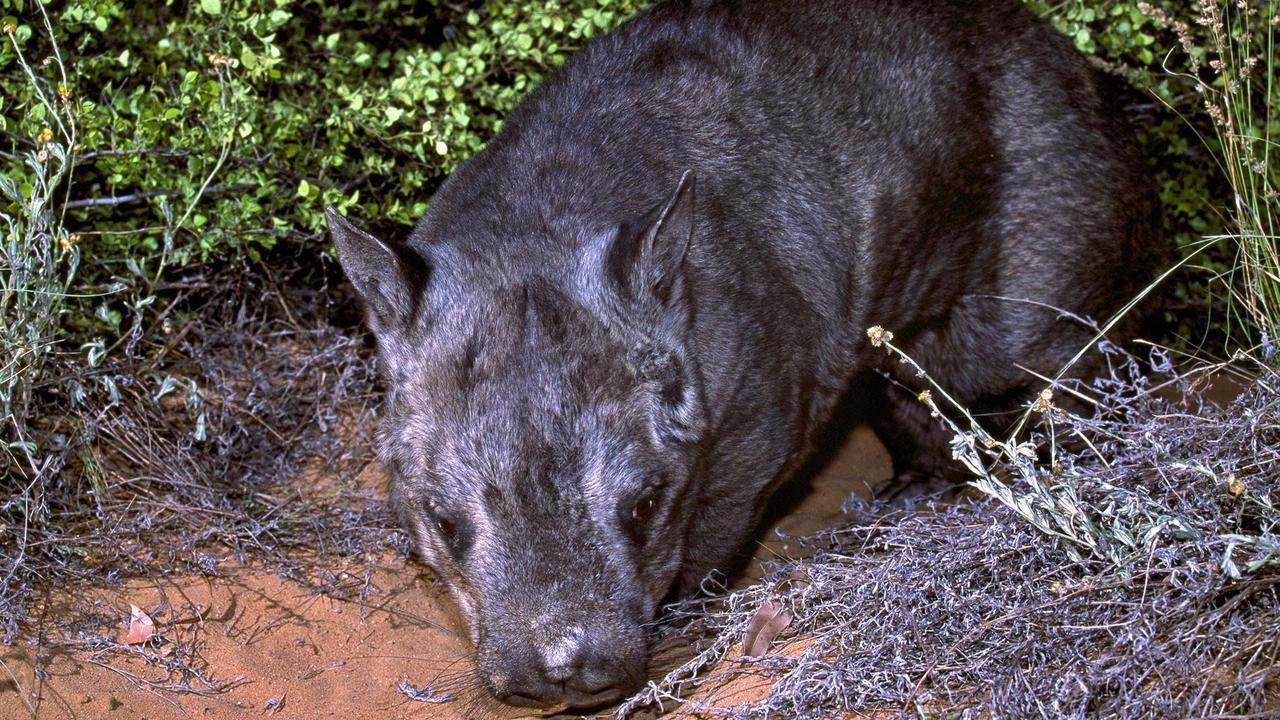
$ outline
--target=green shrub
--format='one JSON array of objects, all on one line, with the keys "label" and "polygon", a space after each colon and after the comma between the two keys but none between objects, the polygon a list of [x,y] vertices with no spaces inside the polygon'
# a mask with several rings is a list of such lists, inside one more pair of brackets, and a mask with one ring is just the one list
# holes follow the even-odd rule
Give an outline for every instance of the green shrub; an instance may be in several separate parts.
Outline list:
[{"label": "green shrub", "polygon": [[[438,182],[494,133],[507,111],[552,67],[593,34],[606,30],[648,3],[643,0],[583,0],[463,3],[392,0],[347,4],[272,0],[126,4],[115,0],[72,0],[51,11],[53,30],[65,45],[66,77],[50,63],[52,45],[30,0],[0,0],[0,11],[15,30],[0,47],[0,126],[10,150],[0,158],[0,171],[16,180],[21,195],[34,187],[23,159],[49,121],[17,61],[16,47],[30,57],[45,93],[67,92],[79,127],[75,179],[60,214],[80,239],[85,261],[81,279],[101,291],[116,283],[111,297],[77,305],[76,327],[118,337],[129,311],[169,269],[244,258],[252,263],[274,248],[294,255],[323,248],[322,207],[330,204],[381,224],[382,232],[400,232],[418,217]],[[1170,231],[1184,249],[1225,228],[1223,180],[1196,134],[1215,137],[1191,81],[1161,69],[1168,52],[1184,44],[1198,64],[1215,51],[1209,29],[1188,19],[1183,37],[1144,3],[1131,0],[1029,0],[1084,51],[1127,76],[1174,112],[1153,112],[1142,133],[1158,173]],[[1176,292],[1187,305],[1229,291],[1211,282],[1234,268],[1234,251],[1205,255],[1209,273],[1188,277]],[[1153,10],[1186,15],[1180,0],[1162,0]],[[1255,89],[1253,104],[1263,106],[1278,90]]]},{"label": "green shrub", "polygon": [[[412,3],[396,0],[351,4],[265,0],[237,3],[208,0],[185,4],[73,0],[52,13],[53,24],[71,59],[65,82],[52,67],[35,63],[41,87],[65,87],[80,125],[76,179],[64,207],[67,225],[79,232],[88,280],[119,280],[130,287],[94,311],[119,333],[121,296],[144,293],[170,268],[188,268],[215,259],[246,257],[252,262],[283,241],[297,244],[292,252],[320,250],[325,204],[391,225],[406,227],[420,215],[434,187],[460,162],[480,148],[521,96],[586,38],[618,23],[638,7],[634,0],[567,0],[563,2]],[[6,90],[0,120],[14,150],[30,149],[48,121],[29,83],[22,83],[13,47],[0,51],[0,71]],[[28,0],[4,0],[15,46],[41,61],[52,49],[47,34],[34,30]],[[25,193],[30,182],[15,151],[0,170],[17,178]]]}]

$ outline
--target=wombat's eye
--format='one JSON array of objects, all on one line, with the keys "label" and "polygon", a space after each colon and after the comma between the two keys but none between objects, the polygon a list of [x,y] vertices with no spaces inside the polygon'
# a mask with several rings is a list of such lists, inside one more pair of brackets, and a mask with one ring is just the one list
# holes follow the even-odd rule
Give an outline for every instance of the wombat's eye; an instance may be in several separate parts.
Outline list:
[{"label": "wombat's eye", "polygon": [[645,528],[657,509],[660,497],[656,488],[650,488],[637,499],[631,499],[620,502],[617,508],[618,521],[624,531],[637,543],[643,543],[646,535]]},{"label": "wombat's eye", "polygon": [[631,514],[632,522],[638,525],[643,525],[651,517],[656,504],[655,499],[651,496],[647,496],[635,504]]},{"label": "wombat's eye", "polygon": [[434,516],[434,520],[438,531],[446,541],[452,541],[456,534],[456,526],[449,519],[439,516]]},{"label": "wombat's eye", "polygon": [[435,530],[444,541],[451,545],[455,544],[457,537],[457,526],[455,522],[444,514],[436,509],[432,505],[427,504],[424,509],[429,520],[435,526]]}]

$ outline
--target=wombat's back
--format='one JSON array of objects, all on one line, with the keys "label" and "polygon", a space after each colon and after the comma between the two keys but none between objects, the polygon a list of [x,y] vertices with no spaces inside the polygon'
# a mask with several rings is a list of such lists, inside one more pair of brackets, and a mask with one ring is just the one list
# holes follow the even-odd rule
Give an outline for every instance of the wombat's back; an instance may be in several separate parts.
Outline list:
[{"label": "wombat's back", "polygon": [[[1052,374],[1088,335],[1060,325],[1046,305],[1103,320],[1147,281],[1156,251],[1153,195],[1129,131],[1105,106],[1098,75],[1061,35],[1016,2],[977,3],[900,0],[737,2],[663,2],[577,53],[505,121],[501,134],[441,190],[419,232],[424,242],[446,242],[487,224],[490,232],[458,249],[483,276],[553,275],[572,270],[593,228],[643,213],[662,201],[676,177],[689,168],[697,173],[701,241],[690,249],[696,265],[775,298],[776,308],[742,307],[744,315],[777,312],[783,338],[795,327],[820,356],[812,358],[823,382],[842,388],[849,370],[867,359],[861,333],[871,324],[887,324],[963,398],[976,399],[1027,376],[1013,368],[988,378],[963,351],[982,348],[986,365],[1021,366]],[[937,335],[947,336],[946,352],[933,353]]]}]

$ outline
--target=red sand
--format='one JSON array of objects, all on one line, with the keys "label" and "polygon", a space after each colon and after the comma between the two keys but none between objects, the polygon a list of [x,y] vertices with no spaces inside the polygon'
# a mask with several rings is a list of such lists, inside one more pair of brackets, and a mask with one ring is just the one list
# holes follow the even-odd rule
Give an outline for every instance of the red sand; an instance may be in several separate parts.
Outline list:
[{"label": "red sand", "polygon": [[[0,647],[0,718],[86,718],[239,718],[250,716],[289,718],[425,718],[530,717],[530,713],[504,707],[485,697],[470,672],[469,643],[451,602],[422,566],[390,558],[370,565],[356,560],[343,570],[354,595],[366,587],[365,603],[318,596],[304,586],[252,568],[220,567],[223,577],[140,578],[118,589],[94,591],[85,596],[100,613],[120,617],[119,637],[124,637],[130,602],[155,615],[156,632],[164,641],[151,646],[93,654],[86,649],[45,651],[45,679],[34,678],[31,655],[38,649],[29,636],[10,647]],[[888,457],[869,430],[857,429],[813,483],[813,490],[765,532],[755,556],[760,559],[792,554],[799,550],[777,540],[772,527],[791,534],[805,534],[839,524],[841,502],[852,490],[864,494],[891,475]],[[164,687],[184,685],[208,691],[199,679],[165,671],[164,662],[191,652],[197,659],[193,664],[209,682],[230,685],[223,692],[175,693]],[[73,598],[54,595],[39,625],[28,629],[54,639],[75,641],[56,625]],[[455,701],[433,705],[412,700],[397,688],[401,680],[457,695]],[[738,685],[711,692],[717,702],[740,702],[761,695],[768,687]],[[759,575],[757,562],[737,584]]]}]

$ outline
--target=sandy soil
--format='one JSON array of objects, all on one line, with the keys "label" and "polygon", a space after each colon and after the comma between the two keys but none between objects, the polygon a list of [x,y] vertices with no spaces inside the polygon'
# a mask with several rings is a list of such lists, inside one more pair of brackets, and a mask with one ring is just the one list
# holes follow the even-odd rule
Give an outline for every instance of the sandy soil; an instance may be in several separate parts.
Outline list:
[{"label": "sandy soil", "polygon": [[[221,577],[154,577],[74,598],[54,594],[36,632],[72,648],[50,652],[28,637],[12,647],[0,647],[0,718],[239,718],[253,716],[288,718],[420,718],[529,717],[488,700],[469,677],[469,644],[451,603],[422,566],[397,560],[356,558],[347,567],[333,568],[352,590],[352,601],[319,596],[305,586],[253,567],[220,566]],[[795,554],[800,549],[776,538],[774,527],[787,534],[807,534],[839,523],[841,501],[853,491],[865,496],[891,474],[889,459],[869,429],[856,429],[810,483],[810,491],[786,497],[755,552],[756,560]],[[83,608],[86,601],[104,618],[119,618],[119,638],[124,636],[131,603],[152,614],[160,641],[127,649],[92,650],[60,623],[72,602]],[[454,694],[453,701],[435,704],[412,699],[398,687],[405,680],[415,689]],[[715,692],[716,701],[743,701],[768,689],[741,685]],[[34,677],[32,652],[43,652],[44,678]],[[760,572],[754,560],[736,583],[747,583]],[[366,474],[376,481],[382,472],[374,466]],[[168,669],[186,666],[195,672]]]}]

